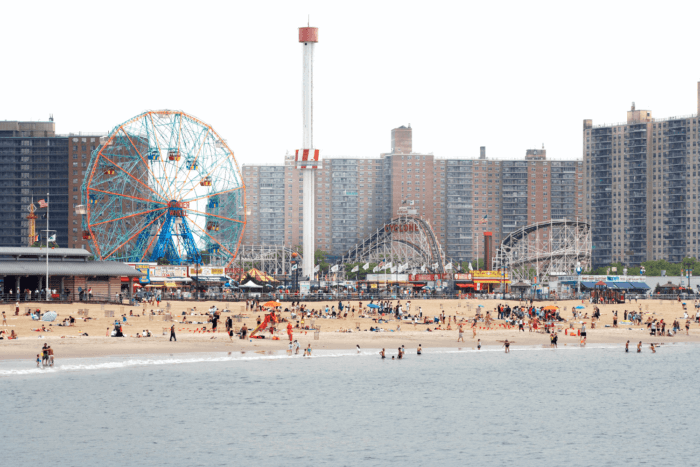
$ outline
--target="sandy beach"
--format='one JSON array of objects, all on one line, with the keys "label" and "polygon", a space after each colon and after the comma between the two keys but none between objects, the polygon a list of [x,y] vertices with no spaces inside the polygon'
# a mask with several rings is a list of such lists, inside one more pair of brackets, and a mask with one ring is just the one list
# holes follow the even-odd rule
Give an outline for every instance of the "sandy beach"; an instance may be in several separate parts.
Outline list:
[{"label": "sandy beach", "polygon": [[[288,344],[284,323],[280,340],[265,339],[241,340],[236,337],[231,341],[225,331],[225,319],[230,315],[245,314],[242,322],[233,321],[235,330],[245,323],[250,331],[255,328],[257,317],[264,313],[245,311],[245,302],[226,303],[209,301],[196,303],[196,315],[191,315],[194,302],[169,302],[177,332],[177,342],[169,342],[169,329],[172,323],[163,320],[163,315],[143,316],[144,307],[106,305],[105,309],[113,309],[115,317],[106,317],[99,304],[34,302],[20,304],[21,315],[27,307],[58,312],[58,319],[51,323],[33,320],[28,316],[14,316],[14,304],[3,304],[0,309],[7,316],[7,326],[0,325],[0,331],[15,331],[20,338],[14,340],[0,339],[0,359],[34,359],[45,341],[53,348],[57,363],[62,358],[84,358],[123,355],[287,350]],[[517,346],[550,345],[549,334],[541,332],[519,332],[517,327],[506,327],[503,320],[493,320],[490,330],[481,321],[477,326],[477,336],[473,338],[470,324],[464,326],[464,343],[458,341],[458,326],[452,323],[452,330],[425,331],[429,327],[433,330],[437,325],[414,324],[393,320],[379,325],[385,332],[364,331],[377,324],[370,318],[357,318],[358,301],[349,303],[356,308],[355,319],[349,314],[347,319],[316,319],[315,324],[321,326],[319,339],[315,341],[313,331],[294,330],[294,336],[304,349],[308,344],[317,349],[353,349],[358,345],[365,349],[384,348],[395,350],[402,345],[412,351],[420,344],[424,348],[474,348],[479,338],[483,346],[502,345],[500,341],[507,339]],[[602,316],[593,330],[590,319],[572,321],[575,329],[580,329],[582,320],[586,325],[588,343],[618,343],[623,347],[625,342],[700,342],[700,327],[692,321],[689,335],[685,334],[683,305],[675,301],[641,300],[637,302],[614,305],[598,305]],[[411,300],[411,315],[421,306],[424,316],[437,316],[442,312],[459,320],[473,317],[479,304],[495,318],[498,314],[493,310],[499,303],[517,306],[518,301],[478,300]],[[612,329],[613,310],[617,310],[621,322],[624,311],[639,310],[640,305],[645,323],[648,316],[666,321],[668,330],[675,319],[680,320],[682,330],[673,337],[652,337],[645,325],[621,325]],[[574,306],[585,305],[583,313],[592,314],[594,305],[573,300],[556,302],[562,317],[569,321],[560,323],[559,346],[579,345],[579,337],[566,335],[563,329],[569,329]],[[224,313],[217,332],[196,332],[205,326],[210,330],[206,312],[213,305],[223,310],[227,305],[231,313]],[[122,311],[127,315],[132,311],[135,316],[128,316],[128,324],[123,327],[126,338],[106,337]],[[317,310],[339,304],[335,302],[308,302],[308,308]],[[56,325],[69,315],[77,319],[74,326],[66,327]],[[89,321],[78,315],[80,308],[89,308]],[[181,324],[183,310],[189,314],[184,319],[204,324]],[[135,338],[143,330],[150,330],[152,338]],[[687,302],[689,315],[694,319],[695,309],[692,302]],[[552,302],[535,302],[536,306],[554,305]],[[164,313],[168,302],[161,302],[160,308]],[[43,325],[51,331],[35,331]],[[146,310],[159,310],[156,306],[148,306]],[[283,302],[282,309],[289,306],[289,302]],[[289,313],[282,313],[283,317],[289,317]]]}]

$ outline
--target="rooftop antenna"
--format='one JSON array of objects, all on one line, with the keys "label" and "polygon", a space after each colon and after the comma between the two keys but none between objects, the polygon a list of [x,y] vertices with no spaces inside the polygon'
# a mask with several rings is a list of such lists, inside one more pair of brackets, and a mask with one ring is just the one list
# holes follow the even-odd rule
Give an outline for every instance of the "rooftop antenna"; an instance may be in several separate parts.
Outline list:
[{"label": "rooftop antenna", "polygon": [[50,114],[49,121],[53,122],[54,121],[53,114]]},{"label": "rooftop antenna", "polygon": [[310,15],[311,14],[307,15],[307,27],[310,27]]}]

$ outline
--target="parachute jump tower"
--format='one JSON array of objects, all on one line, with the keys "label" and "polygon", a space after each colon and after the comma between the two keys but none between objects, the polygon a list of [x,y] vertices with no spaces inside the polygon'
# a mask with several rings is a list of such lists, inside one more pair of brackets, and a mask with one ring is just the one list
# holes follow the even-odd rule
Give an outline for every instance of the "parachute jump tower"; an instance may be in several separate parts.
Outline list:
[{"label": "parachute jump tower", "polygon": [[299,32],[299,42],[303,44],[303,144],[301,149],[297,150],[295,159],[296,167],[303,171],[303,260],[302,267],[304,275],[313,281],[314,269],[314,257],[315,247],[314,243],[315,223],[315,175],[314,171],[320,167],[319,156],[319,150],[313,148],[313,55],[315,45],[318,41],[318,28],[312,27],[300,27]]}]

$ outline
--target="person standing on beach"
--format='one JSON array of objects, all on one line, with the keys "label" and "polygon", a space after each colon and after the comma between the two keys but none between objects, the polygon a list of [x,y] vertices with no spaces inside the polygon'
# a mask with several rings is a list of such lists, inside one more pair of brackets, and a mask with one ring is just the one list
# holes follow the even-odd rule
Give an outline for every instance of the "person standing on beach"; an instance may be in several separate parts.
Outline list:
[{"label": "person standing on beach", "polygon": [[463,328],[462,325],[459,325],[459,329],[458,338],[457,342],[464,342],[463,332]]},{"label": "person standing on beach", "polygon": [[20,303],[18,300],[15,305],[15,316],[17,316],[19,315],[20,307]]},{"label": "person standing on beach", "polygon": [[637,346],[637,353],[641,353],[642,349],[642,343],[640,340]]},{"label": "person standing on beach", "polygon": [[310,357],[312,352],[311,345],[312,344],[308,344],[308,346],[306,350],[307,356],[309,356]]},{"label": "person standing on beach", "polygon": [[49,346],[47,351],[48,355],[48,362],[50,367],[53,367],[54,363],[54,354],[53,349]]},{"label": "person standing on beach", "polygon": [[629,345],[630,341],[628,340],[626,343],[625,348],[625,352],[628,353],[629,351]]},{"label": "person standing on beach", "polygon": [[7,322],[5,312],[4,310],[2,313],[3,323],[1,323],[5,326],[7,326]]},{"label": "person standing on beach", "polygon": [[40,368],[41,366],[41,361],[40,354],[37,354],[36,359],[37,368]]},{"label": "person standing on beach", "polygon": [[172,341],[173,339],[176,341],[177,341],[175,331],[175,326],[174,323],[171,327],[170,332],[170,340],[168,341]]},{"label": "person standing on beach", "polygon": [[690,321],[691,320],[687,319],[685,325],[686,331],[686,335],[689,335]]}]

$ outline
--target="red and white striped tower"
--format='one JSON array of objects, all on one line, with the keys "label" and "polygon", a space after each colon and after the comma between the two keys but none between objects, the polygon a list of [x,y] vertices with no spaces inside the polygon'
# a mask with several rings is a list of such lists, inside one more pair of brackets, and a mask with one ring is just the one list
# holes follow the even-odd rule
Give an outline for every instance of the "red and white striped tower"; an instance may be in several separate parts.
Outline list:
[{"label": "red and white striped tower", "polygon": [[319,159],[319,150],[313,148],[313,54],[315,45],[318,41],[318,28],[312,27],[300,27],[299,32],[299,42],[303,44],[303,147],[296,151],[296,167],[303,171],[303,258],[302,267],[303,275],[312,280],[314,275],[314,262],[315,244],[314,240],[315,226],[315,176],[314,171],[320,166]]}]

